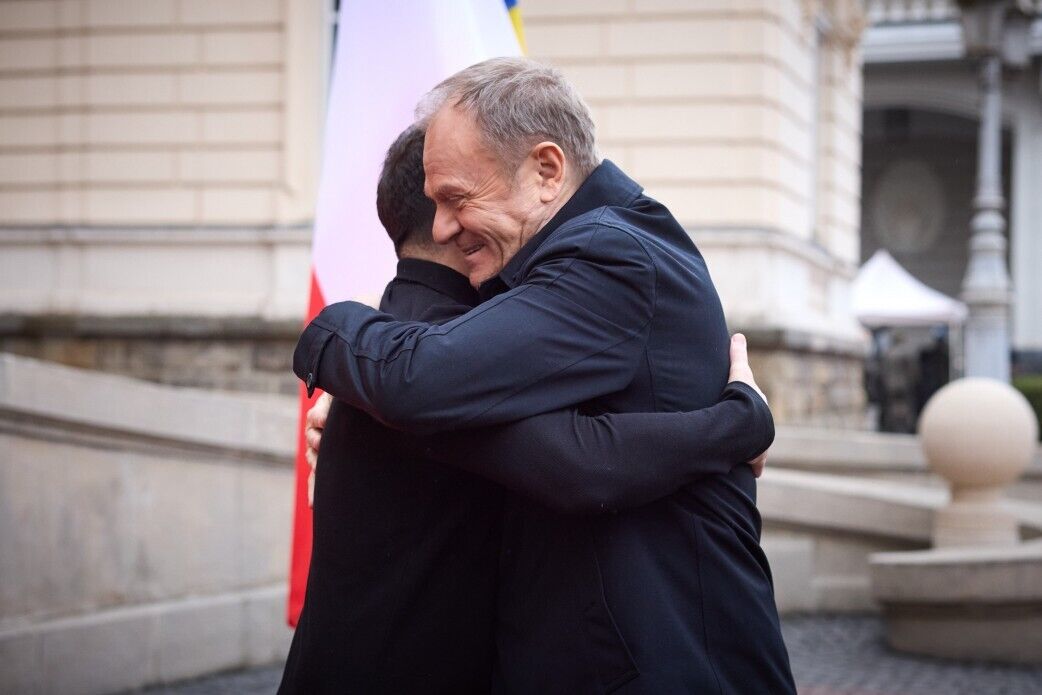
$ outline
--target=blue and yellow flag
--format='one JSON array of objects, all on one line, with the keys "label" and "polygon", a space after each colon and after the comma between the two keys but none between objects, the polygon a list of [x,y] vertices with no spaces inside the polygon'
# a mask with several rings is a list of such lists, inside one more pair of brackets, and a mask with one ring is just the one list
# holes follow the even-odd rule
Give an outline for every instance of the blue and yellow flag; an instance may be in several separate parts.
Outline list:
[{"label": "blue and yellow flag", "polygon": [[527,48],[522,20],[520,10],[518,6],[518,0],[504,0],[522,52],[527,54]]}]

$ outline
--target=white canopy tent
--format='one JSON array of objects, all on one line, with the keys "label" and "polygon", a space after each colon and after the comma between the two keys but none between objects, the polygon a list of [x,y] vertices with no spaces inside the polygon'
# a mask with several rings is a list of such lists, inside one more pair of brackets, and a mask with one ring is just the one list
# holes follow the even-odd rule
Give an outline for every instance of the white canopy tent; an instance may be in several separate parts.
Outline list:
[{"label": "white canopy tent", "polygon": [[862,324],[869,328],[895,327],[902,326],[961,325],[966,320],[967,308],[965,304],[925,285],[903,268],[886,250],[879,249],[861,268],[853,284],[852,298],[855,315]]}]

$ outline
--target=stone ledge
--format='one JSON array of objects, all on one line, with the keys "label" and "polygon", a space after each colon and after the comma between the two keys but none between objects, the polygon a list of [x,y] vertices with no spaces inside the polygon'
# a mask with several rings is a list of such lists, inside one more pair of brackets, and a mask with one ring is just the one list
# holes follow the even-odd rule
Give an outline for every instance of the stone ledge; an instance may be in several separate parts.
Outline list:
[{"label": "stone ledge", "polygon": [[786,467],[813,469],[832,468],[846,470],[927,472],[926,464],[917,437],[910,435],[778,425],[776,439],[770,450],[770,464]]},{"label": "stone ledge", "polygon": [[938,657],[1029,664],[1042,663],[1042,541],[1003,548],[960,548],[901,553],[876,553],[869,558],[873,597],[882,605],[888,641],[894,649]]},{"label": "stone ledge", "polygon": [[944,501],[943,491],[908,486],[880,481],[787,470],[769,469],[759,483],[757,505],[764,520],[883,538],[889,538],[909,542],[928,543],[931,536],[933,510]]},{"label": "stone ledge", "polygon": [[750,350],[782,350],[800,353],[822,354],[859,359],[866,357],[869,352],[869,346],[861,341],[847,340],[830,336],[816,334],[806,331],[782,328],[739,327],[732,328],[732,332],[740,332],[746,335]]},{"label": "stone ledge", "polygon": [[129,607],[44,622],[27,624],[0,630],[0,692],[40,692],[88,695],[135,689],[151,684],[171,682],[222,670],[276,662],[287,653],[291,633],[284,621],[286,586],[281,584],[237,592]]},{"label": "stone ledge", "polygon": [[699,247],[713,245],[778,249],[804,259],[820,269],[853,280],[858,270],[858,265],[844,261],[834,256],[819,244],[775,229],[751,227],[689,227],[685,229]]},{"label": "stone ledge", "polygon": [[[849,476],[831,475],[802,471],[773,469],[769,467],[759,482],[757,505],[765,521],[856,534],[871,537],[929,544],[932,538],[933,513],[947,501],[948,495],[944,489]],[[1042,504],[1019,501],[1004,501],[1004,506],[1015,515],[1024,534],[1034,536],[1042,535]]]},{"label": "stone ledge", "polygon": [[6,420],[8,428],[27,424],[30,436],[35,425],[56,427],[70,432],[95,431],[106,436],[117,434],[158,444],[194,446],[289,463],[292,459],[297,439],[297,419],[293,398],[248,396],[158,385],[125,377],[82,370],[0,352],[0,420]]},{"label": "stone ledge", "polygon": [[968,604],[1014,604],[1037,602],[1042,609],[1042,544],[1037,541],[1007,548],[964,548],[873,554],[870,559],[874,596],[883,603],[911,603],[927,606],[964,602]]},{"label": "stone ledge", "polygon": [[978,611],[971,613],[956,611],[932,612],[927,614],[895,608],[884,608],[887,643],[895,650],[937,658],[953,659],[978,663],[982,661],[1028,665],[1039,665],[1042,652],[1042,615],[1036,607],[1010,606],[1007,610],[999,611],[992,607],[984,614]]},{"label": "stone ledge", "polygon": [[270,319],[259,316],[238,316],[216,317],[193,315],[174,316],[168,315],[104,316],[98,315],[60,314],[29,315],[6,313],[0,315],[0,336],[12,336],[23,338],[57,337],[64,338],[146,338],[152,340],[168,338],[207,339],[296,339],[303,327],[303,320]]},{"label": "stone ledge", "polygon": [[179,244],[191,246],[219,244],[297,243],[307,245],[311,242],[312,226],[309,222],[296,225],[274,226],[179,226],[175,225],[137,226],[110,225],[98,226],[83,225],[71,226],[58,225],[20,226],[0,225],[0,246],[11,244],[25,245],[66,244],[131,244],[162,245]]},{"label": "stone ledge", "polygon": [[60,226],[16,227],[0,226],[0,312],[25,315],[65,314],[90,316],[193,315],[214,317],[259,315],[278,320],[299,320],[304,316],[308,294],[309,236],[308,226],[140,226],[64,227]]},{"label": "stone ledge", "polygon": [[[878,473],[889,472],[925,474],[929,472],[917,435],[885,433],[844,429],[829,429],[805,426],[778,425],[776,439],[771,448],[769,466],[836,474]],[[1033,463],[1021,477],[1028,480],[1042,480],[1042,448],[1039,449]]]}]

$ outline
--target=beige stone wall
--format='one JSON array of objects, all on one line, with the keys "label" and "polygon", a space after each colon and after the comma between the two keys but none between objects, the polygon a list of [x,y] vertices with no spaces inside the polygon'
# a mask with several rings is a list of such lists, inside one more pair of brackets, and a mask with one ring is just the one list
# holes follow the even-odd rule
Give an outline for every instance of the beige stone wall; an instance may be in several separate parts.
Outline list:
[{"label": "beige stone wall", "polygon": [[[771,410],[776,422],[848,429],[866,429],[872,426],[866,414],[866,400],[862,371],[862,359],[855,355],[776,344],[752,349],[749,358],[758,382],[770,401]],[[750,342],[770,345],[769,339],[756,340],[761,336],[750,334]]]},{"label": "beige stone wall", "polygon": [[1,224],[138,225],[284,224],[309,220],[313,205],[328,46],[323,3],[297,0],[8,0],[0,3],[0,220]]},{"label": "beige stone wall", "polygon": [[862,68],[858,41],[865,20],[850,2],[832,2],[825,20],[830,26],[818,31],[818,102],[816,151],[817,155],[816,228],[817,241],[835,257],[845,264],[860,264],[860,219],[862,120]]},{"label": "beige stone wall", "polygon": [[683,0],[585,2],[574,0],[529,0],[523,5],[530,55],[559,65],[592,105],[602,150],[671,207],[678,219],[690,226],[743,226],[779,228],[795,236],[809,237],[811,224],[808,213],[812,196],[812,121],[815,107],[811,34],[799,2],[766,0],[688,2]]},{"label": "beige stone wall", "polygon": [[602,150],[671,207],[675,215],[689,227],[750,227],[775,229],[802,239],[827,238],[830,250],[847,262],[856,262],[860,155],[860,63],[855,49],[861,22],[852,3],[843,2],[809,3],[796,0],[620,0],[592,3],[575,0],[529,0],[523,5],[531,55],[560,67],[575,83],[593,108]]}]

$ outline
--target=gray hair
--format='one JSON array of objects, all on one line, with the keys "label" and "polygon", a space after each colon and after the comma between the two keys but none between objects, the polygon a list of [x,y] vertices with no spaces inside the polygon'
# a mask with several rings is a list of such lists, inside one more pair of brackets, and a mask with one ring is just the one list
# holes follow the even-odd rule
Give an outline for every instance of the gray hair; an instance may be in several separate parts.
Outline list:
[{"label": "gray hair", "polygon": [[579,181],[584,180],[600,163],[595,144],[595,128],[588,107],[575,89],[558,70],[525,58],[494,58],[471,66],[454,74],[433,88],[420,102],[416,110],[416,117],[424,126],[434,114],[448,103],[474,115],[486,144],[511,169],[520,162],[532,146],[545,139],[559,144]]}]

